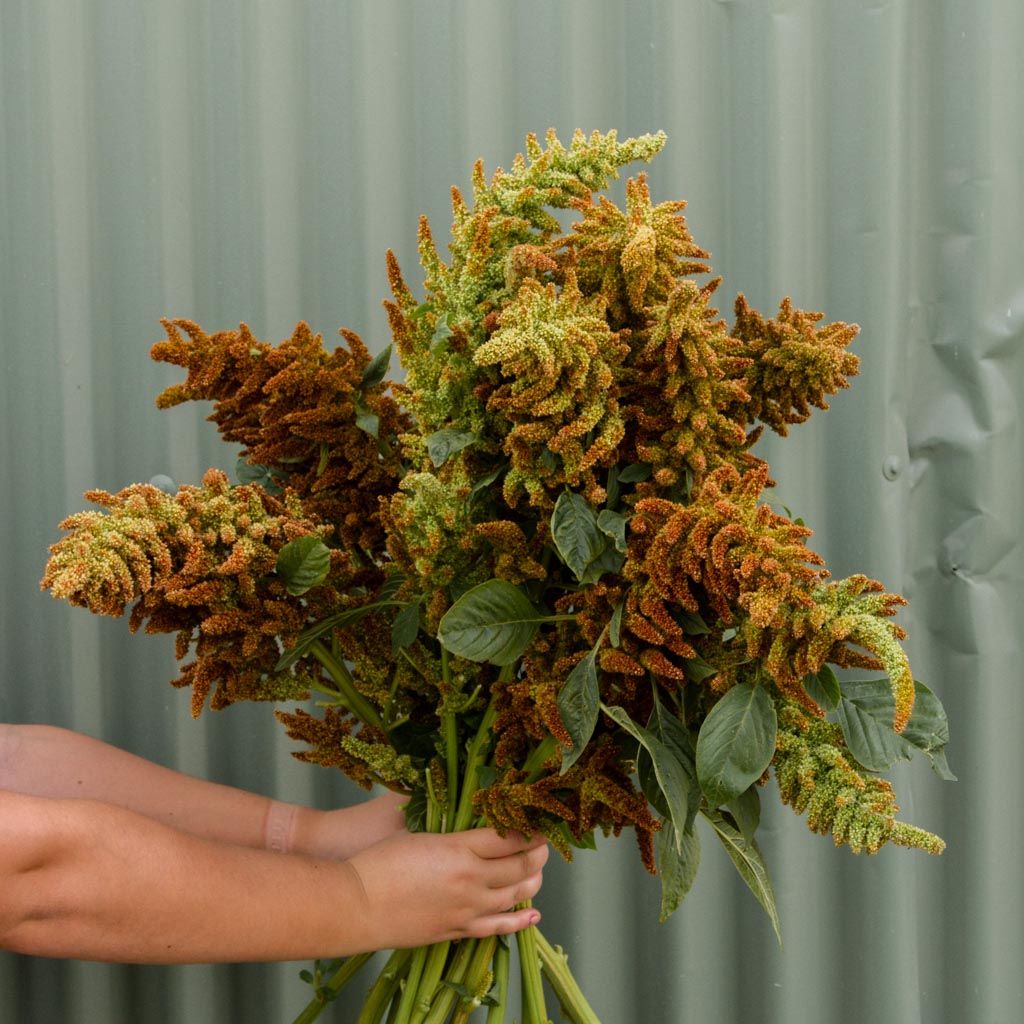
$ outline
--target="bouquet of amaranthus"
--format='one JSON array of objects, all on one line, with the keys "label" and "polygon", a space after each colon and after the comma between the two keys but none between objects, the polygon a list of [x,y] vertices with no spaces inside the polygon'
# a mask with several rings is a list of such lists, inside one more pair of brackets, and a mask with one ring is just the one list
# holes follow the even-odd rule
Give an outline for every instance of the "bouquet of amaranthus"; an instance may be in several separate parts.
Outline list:
[{"label": "bouquet of amaranthus", "polygon": [[[172,496],[149,484],[86,495],[103,508],[66,519],[42,583],[56,595],[108,615],[131,609],[130,628],[174,633],[194,715],[238,701],[319,698],[320,710],[276,711],[290,736],[309,745],[298,757],[407,794],[408,828],[447,832],[481,825],[545,836],[567,858],[602,834],[633,830],[645,868],[662,876],[662,918],[677,908],[692,883],[700,855],[695,819],[704,818],[778,928],[772,887],[755,839],[762,791],[773,769],[781,798],[839,844],[873,853],[888,841],[938,853],[941,839],[896,819],[895,794],[879,773],[920,749],[944,778],[947,729],[941,703],[911,674],[892,615],[903,601],[863,575],[833,582],[806,543],[811,531],[768,504],[768,465],[750,452],[765,425],[782,435],[847,383],[859,360],[846,349],[858,328],[782,304],[767,320],[738,297],[731,328],[710,304],[720,280],[696,283],[710,269],[687,229],[680,200],[653,206],[644,173],[627,182],[625,211],[602,194],[623,164],[657,154],[665,136],[576,135],[567,149],[549,132],[546,148],[533,136],[507,172],[474,170],[471,203],[453,189],[454,224],[446,262],[423,219],[418,237],[425,291],[414,295],[390,253],[388,318],[405,381],[388,381],[391,344],[374,357],[358,336],[342,329],[345,345],[329,352],[305,324],[276,348],[255,339],[246,327],[210,335],[189,321],[170,321],[152,357],[187,368],[187,380],[160,395],[160,407],[207,399],[224,439],[242,446],[238,486],[217,470]],[[370,990],[360,1023],[465,1021],[482,1005],[489,1024],[504,1020],[510,949],[492,938],[395,952]],[[544,976],[569,1021],[596,1022],[558,950],[530,928],[518,936],[524,1023],[546,1022]],[[316,967],[316,997],[299,1020],[311,1020],[365,960]],[[837,678],[830,665],[885,673],[880,679]],[[578,220],[565,232],[551,209],[572,210]]]}]

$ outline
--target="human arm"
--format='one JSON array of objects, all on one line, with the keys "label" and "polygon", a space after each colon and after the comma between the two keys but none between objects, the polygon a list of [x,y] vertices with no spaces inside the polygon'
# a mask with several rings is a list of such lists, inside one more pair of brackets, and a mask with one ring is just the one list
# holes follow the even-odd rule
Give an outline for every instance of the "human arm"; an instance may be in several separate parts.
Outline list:
[{"label": "human arm", "polygon": [[91,799],[120,806],[200,837],[250,847],[343,859],[403,828],[402,795],[388,793],[350,808],[326,811],[286,803],[261,795],[211,782],[169,769],[90,737],[58,727],[0,724],[0,788],[36,796]]},{"label": "human arm", "polygon": [[291,856],[201,838],[121,807],[83,799],[52,799],[0,791],[0,947],[31,955],[139,963],[187,963],[325,958],[384,948],[403,948],[449,939],[511,933],[537,921],[535,909],[508,910],[537,893],[548,851],[543,839],[501,838],[488,829],[443,835],[402,833],[377,843],[346,862]]}]

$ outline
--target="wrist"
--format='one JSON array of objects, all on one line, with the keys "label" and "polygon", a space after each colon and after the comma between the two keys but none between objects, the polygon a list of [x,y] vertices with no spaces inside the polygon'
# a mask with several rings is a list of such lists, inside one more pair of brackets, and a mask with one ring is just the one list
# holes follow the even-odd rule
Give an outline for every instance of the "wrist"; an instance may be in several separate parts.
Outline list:
[{"label": "wrist", "polygon": [[300,808],[296,805],[276,800],[270,798],[264,820],[263,836],[265,849],[279,853],[291,853],[296,851],[296,830],[298,814]]}]

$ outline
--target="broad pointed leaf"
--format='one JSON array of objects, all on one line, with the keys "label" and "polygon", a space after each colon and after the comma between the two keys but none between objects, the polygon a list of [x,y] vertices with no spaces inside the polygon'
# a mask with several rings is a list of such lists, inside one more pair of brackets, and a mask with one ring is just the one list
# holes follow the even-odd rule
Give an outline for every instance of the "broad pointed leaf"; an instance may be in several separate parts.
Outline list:
[{"label": "broad pointed leaf", "polygon": [[575,763],[583,752],[592,735],[599,716],[600,702],[596,657],[600,644],[600,639],[596,646],[573,668],[560,691],[557,701],[558,713],[573,742],[572,749],[563,749],[561,771],[562,775]]},{"label": "broad pointed leaf", "polygon": [[583,579],[588,566],[600,556],[607,544],[607,539],[598,527],[596,514],[591,506],[583,496],[572,492],[563,492],[558,498],[551,518],[551,535],[561,558],[579,580]]},{"label": "broad pointed leaf", "polygon": [[767,768],[774,753],[777,728],[776,712],[766,689],[751,682],[742,682],[731,688],[712,709],[701,726],[696,749],[697,776],[710,807],[717,807],[732,800],[746,790]]},{"label": "broad pointed leaf", "polygon": [[479,435],[470,431],[463,431],[446,428],[435,432],[426,438],[426,445],[428,454],[435,468],[440,468],[452,455],[477,441]]},{"label": "broad pointed leaf", "polygon": [[363,387],[373,387],[380,383],[384,378],[387,372],[393,348],[392,344],[388,344],[366,367],[363,372],[361,383]]},{"label": "broad pointed leaf", "polygon": [[782,941],[780,923],[773,887],[762,855],[756,843],[745,839],[741,832],[716,810],[706,810],[702,812],[711,825],[740,875],[769,916],[780,945]]},{"label": "broad pointed leaf", "polygon": [[525,595],[514,585],[504,580],[492,579],[469,590],[446,612],[439,625],[438,638],[450,652],[471,661],[503,665],[511,664],[517,660],[532,640],[541,622],[548,618],[539,613]]},{"label": "broad pointed leaf", "polygon": [[696,831],[682,834],[678,847],[674,840],[672,824],[666,822],[657,839],[657,857],[659,874],[661,878],[662,894],[659,920],[663,923],[680,905],[692,886],[698,872],[700,861],[700,840]]},{"label": "broad pointed leaf", "polygon": [[655,776],[675,831],[677,848],[681,847],[681,837],[686,827],[689,808],[688,794],[690,789],[685,768],[671,748],[656,737],[653,733],[634,722],[622,707],[602,705],[601,709],[621,727],[642,745],[650,756]]},{"label": "broad pointed leaf", "polygon": [[287,591],[293,596],[300,596],[326,579],[330,568],[330,551],[317,534],[307,534],[284,545],[278,554],[275,570],[284,583]]}]

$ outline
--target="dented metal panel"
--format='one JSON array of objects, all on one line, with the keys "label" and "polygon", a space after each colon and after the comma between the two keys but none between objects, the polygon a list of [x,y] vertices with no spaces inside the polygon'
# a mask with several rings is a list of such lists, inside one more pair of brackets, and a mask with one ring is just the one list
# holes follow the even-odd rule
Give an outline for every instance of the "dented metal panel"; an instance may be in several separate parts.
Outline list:
[{"label": "dented metal panel", "polygon": [[[359,797],[344,783],[293,763],[265,709],[244,707],[190,722],[185,697],[162,682],[174,674],[169,647],[35,594],[46,548],[86,487],[116,488],[159,473],[192,483],[209,464],[230,468],[234,459],[193,409],[158,414],[150,399],[173,378],[146,356],[162,315],[187,316],[218,329],[245,320],[268,341],[285,337],[299,317],[326,333],[345,323],[378,349],[386,342],[384,252],[389,245],[411,269],[419,213],[444,228],[449,185],[466,182],[473,159],[507,165],[528,131],[617,128],[621,136],[664,128],[670,144],[650,173],[655,200],[685,197],[695,239],[712,252],[726,315],[737,290],[768,312],[783,298],[860,325],[861,376],[788,439],[764,441],[782,501],[816,530],[815,545],[838,576],[862,570],[908,596],[908,646],[917,675],[941,695],[953,722],[949,758],[960,782],[942,784],[922,761],[893,773],[905,814],[949,841],[942,858],[888,849],[870,860],[834,850],[766,794],[764,848],[779,899],[785,947],[710,840],[698,883],[675,919],[658,926],[658,883],[644,876],[628,839],[549,870],[542,898],[547,934],[572,951],[574,970],[607,1024],[689,1021],[859,1022],[1009,1021],[1024,1018],[1024,894],[1019,867],[1024,821],[1016,785],[1024,703],[1017,698],[1024,595],[1020,413],[1024,381],[1024,8],[1014,0],[688,0],[273,4],[0,3],[0,464],[3,470],[0,624],[6,658],[0,700],[5,719],[67,724],[196,774],[323,805]],[[0,1019],[48,1024],[70,1020],[279,1021],[293,1017],[304,996],[295,966],[142,968],[50,962],[0,954]]]}]

